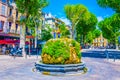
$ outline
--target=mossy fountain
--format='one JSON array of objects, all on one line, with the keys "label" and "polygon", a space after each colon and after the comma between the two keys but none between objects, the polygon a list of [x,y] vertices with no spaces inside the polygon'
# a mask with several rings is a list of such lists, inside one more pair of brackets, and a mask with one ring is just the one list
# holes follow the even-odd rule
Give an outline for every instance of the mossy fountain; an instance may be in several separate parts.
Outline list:
[{"label": "mossy fountain", "polygon": [[79,43],[74,40],[66,38],[62,38],[58,39],[52,39],[48,40],[44,46],[43,50],[42,48],[42,53],[41,55],[42,61],[40,61],[37,63],[35,63],[35,67],[37,71],[44,73],[42,74],[58,75],[65,74],[63,75],[68,74],[66,75],[71,74],[78,74],[85,71],[83,70],[86,70],[85,65],[81,60],[81,56],[80,47]]}]

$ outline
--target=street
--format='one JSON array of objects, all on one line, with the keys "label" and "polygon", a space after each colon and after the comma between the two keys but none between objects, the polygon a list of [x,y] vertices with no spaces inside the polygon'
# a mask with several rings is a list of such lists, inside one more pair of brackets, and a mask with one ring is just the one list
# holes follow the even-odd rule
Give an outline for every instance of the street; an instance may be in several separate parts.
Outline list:
[{"label": "street", "polygon": [[[88,69],[88,72],[84,74],[79,75],[67,76],[58,76],[44,75],[38,72],[33,72],[32,70],[34,67],[35,62],[40,60],[40,56],[37,60],[36,56],[27,57],[27,59],[26,59],[22,57],[17,57],[14,59],[13,57],[5,55],[0,55],[0,80],[28,80],[26,79],[31,80],[120,80],[120,59],[117,59],[114,63],[113,59],[106,60],[108,59],[104,58],[97,58],[89,56],[85,57],[82,57],[82,61],[84,61]],[[83,52],[85,53],[83,54],[89,54],[87,53]],[[95,52],[94,54],[96,54]]]}]

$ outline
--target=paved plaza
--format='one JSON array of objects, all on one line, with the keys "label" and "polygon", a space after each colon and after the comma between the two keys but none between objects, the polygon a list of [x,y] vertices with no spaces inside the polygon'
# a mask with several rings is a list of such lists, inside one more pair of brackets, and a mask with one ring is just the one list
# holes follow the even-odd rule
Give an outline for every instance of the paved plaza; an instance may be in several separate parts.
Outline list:
[{"label": "paved plaza", "polygon": [[0,55],[0,80],[120,80],[120,61],[118,58],[114,63],[113,59],[107,60],[108,59],[99,58],[83,57],[82,59],[85,63],[88,68],[88,72],[85,74],[78,75],[66,76],[58,76],[44,75],[40,73],[36,72],[34,72],[33,73],[32,68],[34,68],[34,65],[37,60],[38,62],[40,58],[40,56],[38,60],[36,56],[28,57],[26,58],[28,59],[26,59],[22,57],[18,57],[14,59],[13,57],[5,55]]}]

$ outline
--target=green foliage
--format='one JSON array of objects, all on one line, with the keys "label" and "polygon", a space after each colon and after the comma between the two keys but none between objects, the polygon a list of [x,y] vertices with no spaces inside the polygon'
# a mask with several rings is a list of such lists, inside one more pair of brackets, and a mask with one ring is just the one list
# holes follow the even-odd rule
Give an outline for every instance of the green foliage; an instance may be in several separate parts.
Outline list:
[{"label": "green foliage", "polygon": [[50,55],[55,57],[56,58],[60,57],[58,56],[63,56],[65,60],[66,59],[69,58],[69,52],[70,54],[69,47],[68,45],[65,45],[65,43],[60,41],[61,40],[55,40],[57,41],[51,40],[49,40],[45,45],[42,51],[42,53],[46,53]]},{"label": "green foliage", "polygon": [[95,35],[94,36],[93,32],[89,32],[86,36],[85,43],[92,43]]},{"label": "green foliage", "polygon": [[73,42],[71,42],[73,47],[75,47],[75,51],[76,51],[78,57],[81,58],[80,48],[80,44],[78,43],[74,40],[71,41]]},{"label": "green foliage", "polygon": [[[38,17],[38,16],[40,12],[38,11],[41,11],[44,7],[48,5],[48,4],[47,0],[15,0],[16,6],[17,6],[17,10],[18,10],[20,14],[21,12],[21,17],[23,17],[20,21],[21,25],[23,26],[22,31],[23,29],[22,34],[25,35],[26,32],[25,33],[26,27],[32,27],[35,26],[33,27],[37,26],[38,27],[39,22],[38,24],[39,20],[37,23],[36,19],[37,17],[37,19],[41,17]],[[20,41],[20,46],[24,48],[26,48],[24,47],[25,45],[25,38],[26,38],[24,35],[23,39],[21,40],[23,40],[22,45]],[[37,35],[36,33],[35,35]],[[26,49],[22,49],[24,50]]]},{"label": "green foliage", "polygon": [[48,4],[47,0],[15,0],[16,5],[18,10],[22,15],[22,17],[25,17],[21,19],[21,24],[23,24],[28,27],[31,28],[36,26],[39,27],[41,20],[40,22],[41,16],[42,11],[41,10],[48,5]]},{"label": "green foliage", "polygon": [[60,29],[61,37],[68,37],[70,34],[70,32],[67,28],[65,24],[60,24],[59,27]]},{"label": "green foliage", "polygon": [[120,13],[120,0],[97,0],[97,2],[100,6],[105,8],[110,7],[111,8],[118,13]]},{"label": "green foliage", "polygon": [[27,15],[25,16],[34,15],[40,10],[38,9],[41,9],[47,5],[48,5],[48,4],[47,0],[15,0],[15,1],[17,5],[18,11],[21,13]]},{"label": "green foliage", "polygon": [[[81,43],[85,44],[86,42],[91,43],[94,37],[93,38],[93,33],[96,28],[97,20],[96,16],[94,14],[90,13],[88,14],[92,15],[87,19],[89,20],[85,19],[87,20],[80,20],[77,25],[76,27],[77,35],[81,35],[82,36],[77,36],[78,38],[76,39],[81,39],[79,38],[83,39],[80,41],[84,41]],[[80,37],[83,36],[82,38]]]},{"label": "green foliage", "polygon": [[[114,15],[108,18],[105,18],[103,21],[99,22],[99,24],[98,25],[102,32],[103,36],[104,37],[109,40],[109,41],[113,43],[117,43],[116,39],[117,41],[118,39],[119,34],[120,36],[120,22],[119,24],[120,20],[120,15],[118,14],[114,14]],[[108,37],[108,35],[109,35],[109,36]]]},{"label": "green foliage", "polygon": [[85,35],[89,32],[95,30],[97,22],[97,19],[95,15],[91,13],[89,14],[91,15],[88,20],[80,20],[76,27],[77,33],[80,34]]},{"label": "green foliage", "polygon": [[[67,17],[72,23],[72,24],[76,24],[75,23],[80,17],[88,13],[88,12],[87,8],[83,5],[81,4],[73,5],[67,4],[69,5],[65,5],[64,9]],[[88,19],[86,18],[90,16],[88,16],[84,16],[85,18],[83,19]],[[82,17],[82,18],[83,18],[84,17]]]},{"label": "green foliage", "polygon": [[67,18],[71,21],[72,25],[72,36],[74,39],[74,31],[76,26],[80,20],[88,20],[90,16],[88,9],[83,5],[82,4],[72,5],[68,4],[67,6],[66,4],[64,8]]},{"label": "green foliage", "polygon": [[99,29],[95,29],[93,32],[93,39],[98,38],[100,36],[101,32]]},{"label": "green foliage", "polygon": [[52,36],[51,32],[52,30],[48,25],[47,27],[47,24],[45,28],[42,28],[41,35],[41,40],[45,40],[46,41],[54,37]]},{"label": "green foliage", "polygon": [[70,55],[70,47],[75,47],[75,51],[78,57],[81,58],[80,47],[79,42],[78,44],[75,40],[64,38],[60,38],[62,39],[51,39],[47,41],[43,49],[42,50],[42,55],[47,54],[51,56],[52,58],[53,56],[55,60],[56,59],[60,57],[64,58],[63,59],[63,63],[67,60],[69,59]]}]

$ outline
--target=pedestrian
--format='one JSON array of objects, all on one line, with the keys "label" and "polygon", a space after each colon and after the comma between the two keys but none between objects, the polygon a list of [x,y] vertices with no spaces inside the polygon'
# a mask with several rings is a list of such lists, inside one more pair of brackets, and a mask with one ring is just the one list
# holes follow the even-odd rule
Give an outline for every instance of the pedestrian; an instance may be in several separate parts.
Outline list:
[{"label": "pedestrian", "polygon": [[2,48],[2,54],[5,54],[6,52],[6,48],[5,44]]}]

